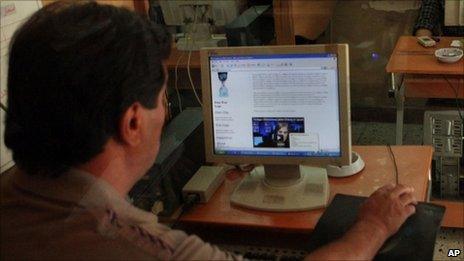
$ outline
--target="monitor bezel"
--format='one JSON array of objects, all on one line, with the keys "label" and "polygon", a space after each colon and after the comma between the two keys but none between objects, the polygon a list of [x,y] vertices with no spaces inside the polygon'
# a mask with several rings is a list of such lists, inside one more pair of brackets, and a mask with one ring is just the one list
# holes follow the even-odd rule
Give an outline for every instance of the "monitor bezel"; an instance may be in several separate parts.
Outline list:
[{"label": "monitor bezel", "polygon": [[[245,47],[225,47],[203,48],[200,52],[202,87],[203,117],[204,123],[205,153],[206,161],[214,163],[245,164],[298,164],[318,166],[323,166],[328,164],[339,165],[339,166],[351,164],[351,131],[350,124],[349,61],[349,49],[347,44],[331,44],[329,45],[309,45],[287,46],[267,46]],[[214,153],[214,136],[212,122],[212,98],[210,76],[210,56],[232,55],[275,54],[298,54],[301,53],[307,54],[330,53],[337,54],[338,69],[340,128],[340,147],[342,152],[340,157],[305,157],[283,156],[243,156],[219,155]]]}]

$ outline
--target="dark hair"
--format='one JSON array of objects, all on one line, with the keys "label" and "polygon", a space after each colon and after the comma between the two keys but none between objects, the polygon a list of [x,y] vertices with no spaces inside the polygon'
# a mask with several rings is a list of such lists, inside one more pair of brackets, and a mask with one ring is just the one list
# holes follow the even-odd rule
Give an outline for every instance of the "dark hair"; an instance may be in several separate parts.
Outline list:
[{"label": "dark hair", "polygon": [[119,119],[124,111],[136,101],[148,108],[154,108],[166,76],[161,62],[169,57],[171,38],[166,30],[128,10],[107,5],[101,5],[94,2],[77,3],[67,2],[58,2],[43,8],[33,15],[16,33],[12,42],[9,60],[8,83],[8,106],[6,118],[5,143],[12,151],[15,162],[29,174],[45,174],[55,176],[59,175],[73,166],[87,162],[102,151],[109,138],[117,135]]}]

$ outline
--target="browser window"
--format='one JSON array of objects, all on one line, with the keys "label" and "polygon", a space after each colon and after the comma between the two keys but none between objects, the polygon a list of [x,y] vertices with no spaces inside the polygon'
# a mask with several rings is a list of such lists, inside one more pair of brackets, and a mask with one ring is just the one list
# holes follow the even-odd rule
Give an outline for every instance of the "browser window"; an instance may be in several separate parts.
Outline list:
[{"label": "browser window", "polygon": [[340,127],[337,58],[335,54],[320,54],[250,55],[218,56],[210,57],[213,130],[215,153],[225,155],[290,156],[325,156],[340,156]]}]

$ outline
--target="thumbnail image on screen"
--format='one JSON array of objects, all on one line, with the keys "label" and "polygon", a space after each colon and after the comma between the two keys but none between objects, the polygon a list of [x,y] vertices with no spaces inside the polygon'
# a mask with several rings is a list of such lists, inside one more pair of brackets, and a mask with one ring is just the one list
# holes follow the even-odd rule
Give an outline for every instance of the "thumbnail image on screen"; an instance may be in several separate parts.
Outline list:
[{"label": "thumbnail image on screen", "polygon": [[227,79],[228,72],[218,72],[218,77],[221,82],[221,86],[219,90],[219,97],[221,97],[225,98],[229,96],[229,92],[227,87],[226,87],[225,83]]},{"label": "thumbnail image on screen", "polygon": [[304,118],[300,117],[296,118],[282,118],[256,117],[252,118],[253,130],[253,147],[258,148],[289,148],[290,146],[291,133],[305,133]]}]

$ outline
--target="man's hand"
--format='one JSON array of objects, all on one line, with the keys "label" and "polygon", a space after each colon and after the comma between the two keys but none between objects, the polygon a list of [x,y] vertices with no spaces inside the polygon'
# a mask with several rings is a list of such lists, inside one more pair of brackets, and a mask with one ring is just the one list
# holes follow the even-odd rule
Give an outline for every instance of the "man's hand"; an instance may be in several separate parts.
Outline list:
[{"label": "man's hand", "polygon": [[418,29],[415,34],[418,37],[425,36],[432,37],[432,31],[428,30],[430,29],[420,28],[422,29]]},{"label": "man's hand", "polygon": [[389,184],[389,185],[384,186],[373,193],[364,203],[361,207],[358,218],[358,223],[366,223],[374,226],[382,230],[386,234],[387,238],[396,233],[400,227],[408,217],[415,213],[415,205],[417,205],[417,201],[412,193],[414,189],[406,186]]},{"label": "man's hand", "polygon": [[417,202],[412,193],[414,189],[401,185],[395,185],[391,184],[383,187],[374,192],[362,205],[358,216],[358,220],[343,237],[316,250],[306,257],[306,260],[372,260],[387,238],[396,233],[405,220],[415,212],[415,206]]}]

